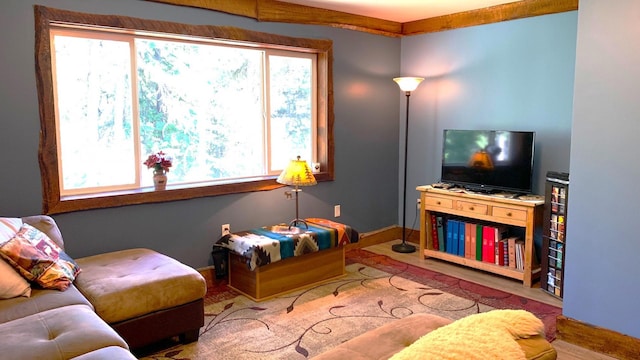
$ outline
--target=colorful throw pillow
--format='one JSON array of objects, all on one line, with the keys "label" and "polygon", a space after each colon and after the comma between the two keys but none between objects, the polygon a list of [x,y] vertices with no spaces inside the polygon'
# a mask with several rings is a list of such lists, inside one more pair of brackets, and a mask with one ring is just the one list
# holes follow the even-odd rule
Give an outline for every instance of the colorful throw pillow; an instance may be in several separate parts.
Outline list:
[{"label": "colorful throw pillow", "polygon": [[0,299],[8,299],[21,296],[30,297],[31,291],[30,284],[13,268],[6,262],[0,258]]},{"label": "colorful throw pillow", "polygon": [[4,243],[0,244],[0,256],[16,269],[27,280],[36,283],[42,287],[48,289],[66,290],[80,271],[79,266],[57,245],[44,233],[28,224],[22,224],[21,228],[14,237]]}]

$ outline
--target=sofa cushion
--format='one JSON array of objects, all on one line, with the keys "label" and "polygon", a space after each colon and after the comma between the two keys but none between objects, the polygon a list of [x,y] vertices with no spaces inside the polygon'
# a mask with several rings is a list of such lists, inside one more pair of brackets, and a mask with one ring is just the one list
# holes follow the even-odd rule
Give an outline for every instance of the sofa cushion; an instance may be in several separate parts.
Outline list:
[{"label": "sofa cushion", "polygon": [[0,324],[44,311],[70,305],[83,305],[93,310],[93,306],[89,302],[77,289],[73,284],[66,291],[62,292],[55,290],[39,289],[33,288],[30,298],[20,297],[13,298],[0,301]]},{"label": "sofa cushion", "polygon": [[44,233],[31,225],[24,223],[13,238],[0,245],[0,255],[15,268],[28,280],[36,283],[44,288],[64,290],[71,284],[80,270],[77,264],[54,242]]},{"label": "sofa cushion", "polygon": [[123,339],[88,307],[83,305],[73,305],[45,311],[8,322],[0,324],[0,346],[3,358],[27,360],[32,359],[69,359],[107,346],[117,346],[128,349],[127,345]]},{"label": "sofa cushion", "polygon": [[191,302],[203,298],[206,293],[206,283],[204,279],[196,270],[169,257],[149,249],[137,248],[101,254],[77,259],[78,264],[83,268],[83,272],[77,277],[76,286],[93,305],[97,313],[107,322],[111,324]]},{"label": "sofa cushion", "polygon": [[0,299],[8,299],[21,296],[25,297],[29,297],[31,293],[31,289],[30,285],[15,269],[2,259],[0,259]]},{"label": "sofa cushion", "polygon": [[137,358],[129,351],[121,347],[117,346],[111,346],[99,349],[76,357],[70,360],[136,360]]}]

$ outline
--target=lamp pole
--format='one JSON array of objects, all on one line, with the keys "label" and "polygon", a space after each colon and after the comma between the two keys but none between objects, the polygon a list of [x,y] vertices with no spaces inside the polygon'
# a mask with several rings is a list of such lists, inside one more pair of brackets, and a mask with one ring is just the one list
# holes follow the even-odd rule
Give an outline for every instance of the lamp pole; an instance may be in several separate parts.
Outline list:
[{"label": "lamp pole", "polygon": [[407,170],[408,146],[409,107],[409,102],[411,91],[415,90],[422,80],[425,80],[423,78],[409,77],[403,77],[394,79],[405,93],[406,97],[405,139],[404,144],[404,166],[403,183],[402,230],[402,243],[392,245],[392,250],[401,253],[411,253],[416,251],[416,246],[407,243],[406,238],[406,216]]}]

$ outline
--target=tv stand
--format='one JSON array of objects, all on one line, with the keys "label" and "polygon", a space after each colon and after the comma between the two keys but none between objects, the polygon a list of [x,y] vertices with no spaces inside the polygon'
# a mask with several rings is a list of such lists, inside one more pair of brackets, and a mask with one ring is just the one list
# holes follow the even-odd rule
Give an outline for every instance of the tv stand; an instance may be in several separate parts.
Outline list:
[{"label": "tv stand", "polygon": [[[427,185],[415,188],[421,193],[420,230],[420,244],[419,255],[425,259],[431,257],[489,272],[522,281],[525,287],[531,287],[534,280],[540,277],[540,266],[534,259],[534,229],[542,224],[542,213],[544,206],[544,200],[535,199],[531,200],[516,199],[482,194],[477,194],[433,188]],[[513,268],[476,260],[433,249],[431,213],[437,213],[497,224],[503,224],[524,229],[524,271]]]}]

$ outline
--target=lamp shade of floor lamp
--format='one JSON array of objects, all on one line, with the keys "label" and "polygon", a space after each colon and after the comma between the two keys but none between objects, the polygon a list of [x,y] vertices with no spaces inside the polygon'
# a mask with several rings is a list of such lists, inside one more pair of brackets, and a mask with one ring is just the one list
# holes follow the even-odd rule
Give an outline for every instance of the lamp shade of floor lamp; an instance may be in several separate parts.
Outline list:
[{"label": "lamp shade of floor lamp", "polygon": [[400,77],[392,79],[397,83],[401,90],[405,92],[406,98],[406,109],[405,130],[404,153],[404,166],[403,185],[402,220],[402,243],[392,245],[392,250],[401,253],[411,253],[415,251],[416,247],[406,242],[406,214],[407,170],[408,139],[409,111],[409,101],[411,92],[415,90],[424,79],[419,77]]},{"label": "lamp shade of floor lamp", "polygon": [[296,187],[291,191],[295,192],[295,204],[296,202],[295,211],[296,209],[295,218],[289,223],[289,228],[290,228],[299,224],[304,224],[308,229],[308,226],[305,221],[299,218],[298,193],[301,191],[298,186],[311,186],[317,184],[315,177],[313,176],[311,168],[305,160],[301,160],[299,155],[296,159],[291,160],[287,167],[282,172],[276,180],[278,183]]}]

